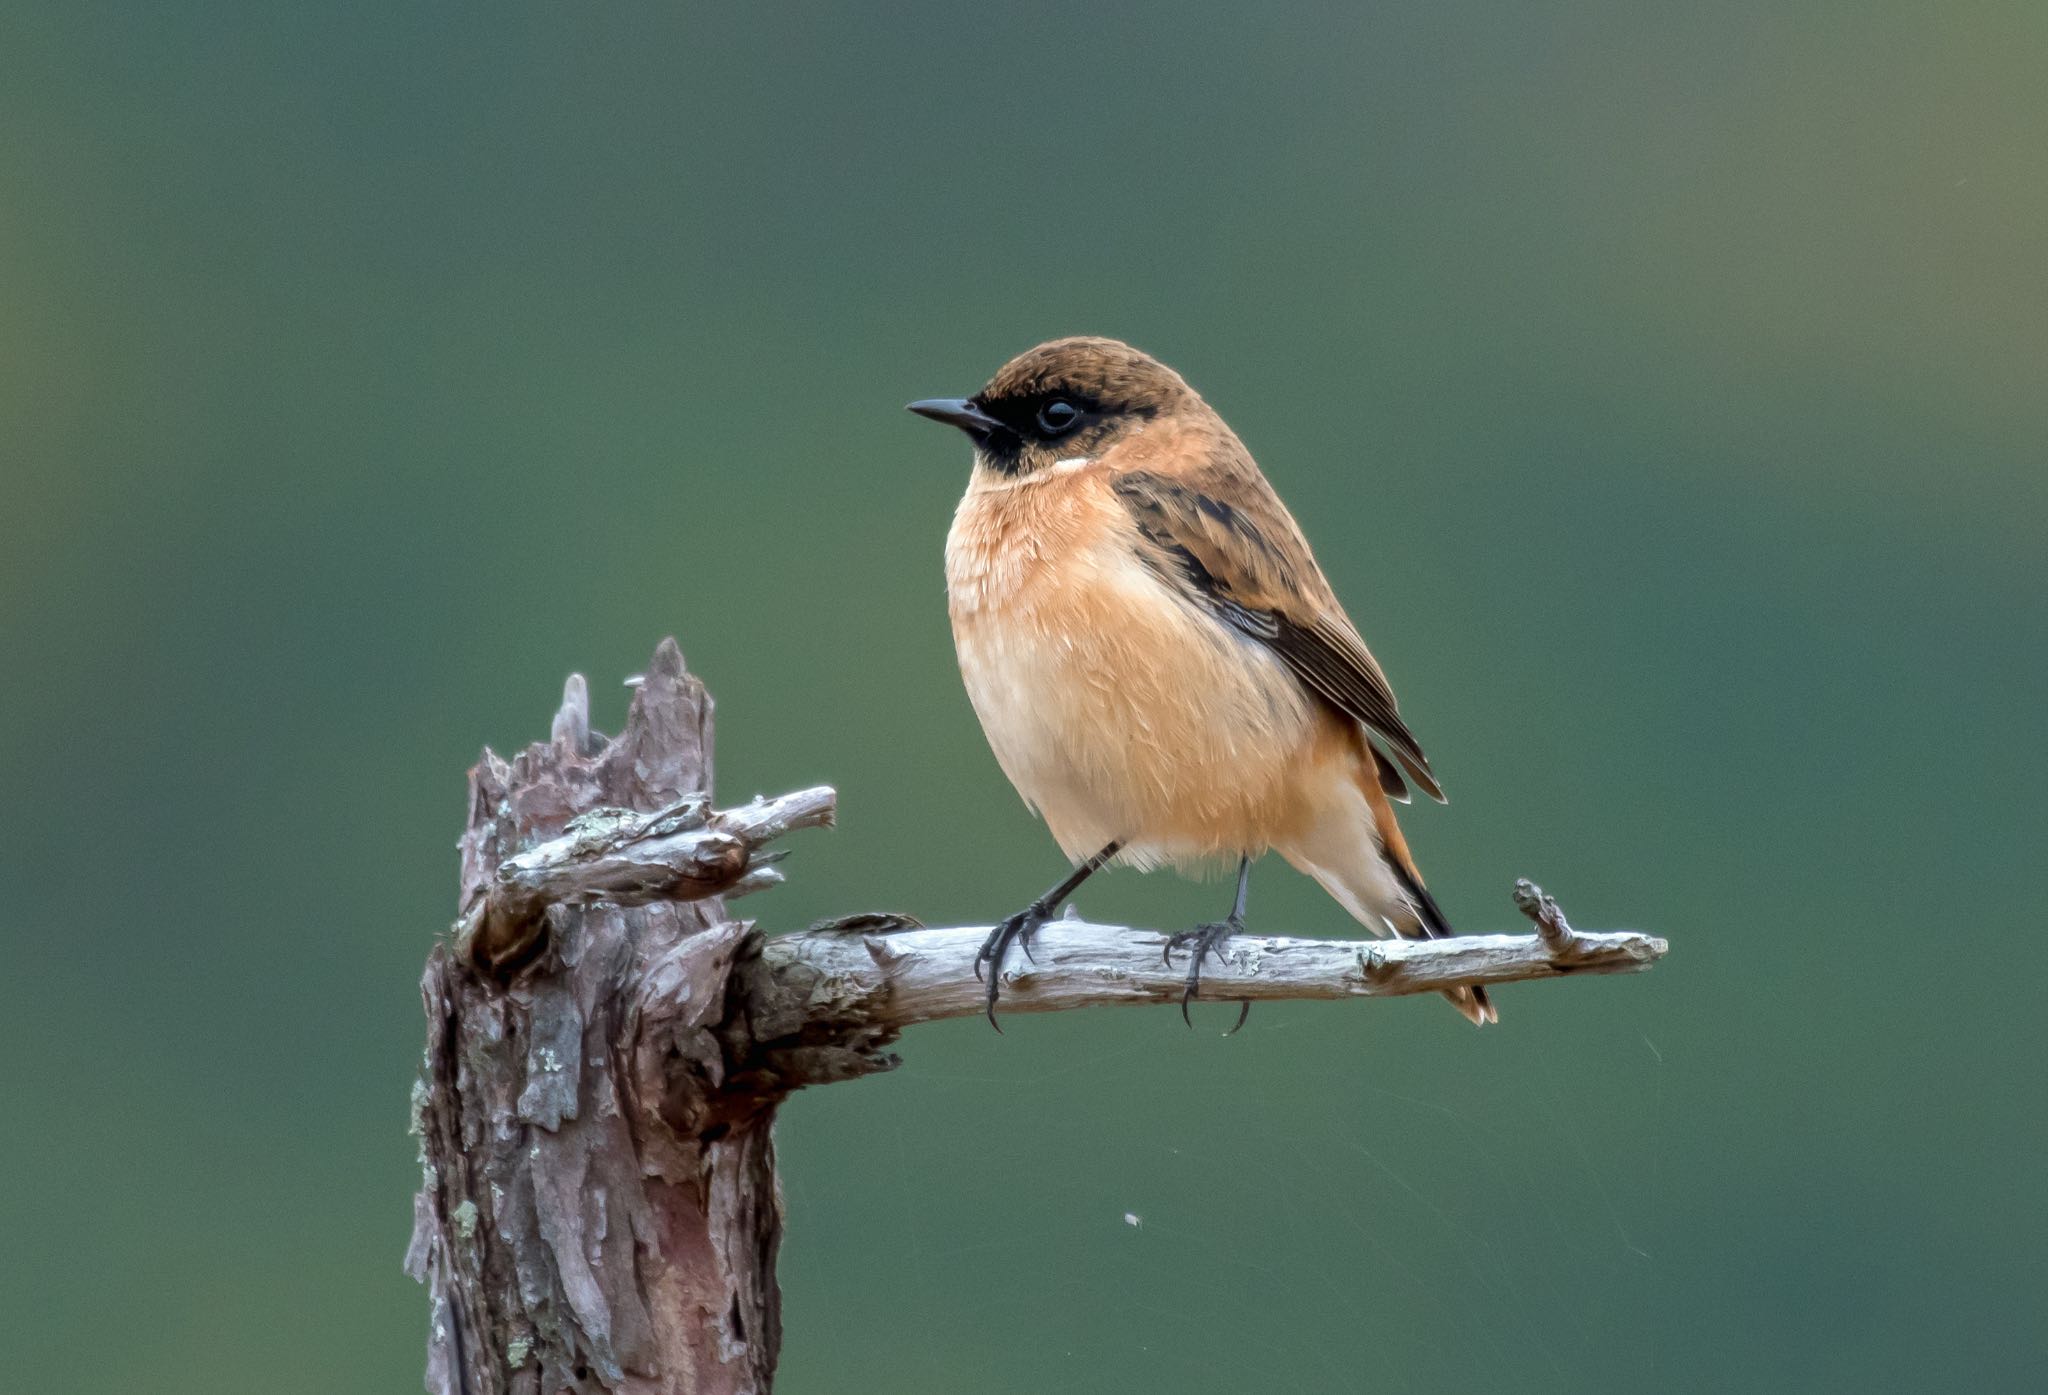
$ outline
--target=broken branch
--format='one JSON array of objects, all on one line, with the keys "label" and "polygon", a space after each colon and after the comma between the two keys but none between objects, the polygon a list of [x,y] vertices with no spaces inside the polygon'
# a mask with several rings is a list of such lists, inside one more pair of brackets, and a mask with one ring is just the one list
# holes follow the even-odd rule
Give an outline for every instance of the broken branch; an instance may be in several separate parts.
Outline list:
[{"label": "broken branch", "polygon": [[548,907],[606,904],[625,907],[746,894],[780,882],[781,874],[766,864],[780,857],[762,846],[795,829],[831,825],[836,809],[836,792],[822,785],[771,799],[759,798],[740,808],[712,813],[704,796],[690,795],[651,814],[616,808],[598,808],[575,817],[559,836],[501,862],[482,897],[455,926],[458,951],[479,968],[501,976],[534,960],[545,943],[545,918]]}]

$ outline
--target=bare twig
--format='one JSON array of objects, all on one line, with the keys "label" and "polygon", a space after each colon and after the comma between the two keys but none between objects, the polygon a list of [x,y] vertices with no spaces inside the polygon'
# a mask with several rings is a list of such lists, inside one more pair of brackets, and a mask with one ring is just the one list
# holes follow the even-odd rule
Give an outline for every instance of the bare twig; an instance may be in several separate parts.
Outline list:
[{"label": "bare twig", "polygon": [[[1202,996],[1222,1001],[1391,997],[1469,985],[1497,984],[1575,974],[1635,972],[1646,969],[1668,950],[1665,940],[1637,932],[1571,933],[1568,956],[1560,957],[1548,935],[1477,935],[1430,941],[1355,941],[1243,935],[1234,937],[1203,967]],[[974,972],[975,954],[990,928],[979,926],[863,934],[834,929],[808,931],[768,941],[762,963],[778,981],[803,994],[815,1023],[854,1022],[893,1030],[944,1018],[981,1014],[986,991]],[[1014,952],[1005,975],[1001,1007],[1008,1012],[1048,1012],[1090,1006],[1178,1002],[1186,982],[1185,964],[1170,968],[1161,956],[1165,937],[1158,931],[1065,920],[1044,925],[1032,942],[1030,959]]]},{"label": "bare twig", "polygon": [[1577,965],[1589,952],[1589,941],[1594,939],[1571,928],[1556,900],[1527,878],[1515,882],[1512,895],[1516,907],[1535,924],[1539,937],[1553,959],[1562,963]]}]

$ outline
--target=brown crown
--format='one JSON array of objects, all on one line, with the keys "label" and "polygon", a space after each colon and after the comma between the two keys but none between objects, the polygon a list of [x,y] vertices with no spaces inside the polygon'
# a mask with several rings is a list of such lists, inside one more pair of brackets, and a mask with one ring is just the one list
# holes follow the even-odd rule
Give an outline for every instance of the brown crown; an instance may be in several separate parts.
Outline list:
[{"label": "brown crown", "polygon": [[981,401],[992,402],[1065,392],[1097,403],[1105,409],[1156,412],[1194,395],[1179,374],[1137,348],[1114,339],[1099,337],[1068,337],[1044,343],[1013,358],[993,376],[980,395]]}]

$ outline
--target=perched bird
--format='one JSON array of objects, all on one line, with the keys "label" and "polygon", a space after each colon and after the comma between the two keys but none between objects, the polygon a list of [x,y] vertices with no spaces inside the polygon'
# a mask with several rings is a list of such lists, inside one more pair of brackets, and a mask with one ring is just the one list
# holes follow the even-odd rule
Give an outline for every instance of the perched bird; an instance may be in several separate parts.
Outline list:
[{"label": "perched bird", "polygon": [[[1174,370],[1112,338],[1075,337],[1045,343],[1008,362],[973,398],[915,401],[908,410],[962,429],[974,442],[974,468],[945,545],[949,610],[964,685],[1000,766],[1073,863],[1073,874],[996,927],[979,953],[992,1025],[1006,951],[1038,930],[1087,876],[1113,860],[1143,869],[1237,861],[1236,899],[1226,919],[1169,937],[1165,953],[1186,946],[1191,958],[1181,1010],[1198,993],[1202,959],[1242,927],[1251,861],[1270,848],[1317,882],[1371,932],[1426,940],[1452,933],[1417,869],[1391,808],[1413,785],[1440,802],[1444,797],[1382,671],[1341,607],[1297,525],[1236,434]],[[1483,988],[1445,992],[1475,1025],[1497,1019]]]}]

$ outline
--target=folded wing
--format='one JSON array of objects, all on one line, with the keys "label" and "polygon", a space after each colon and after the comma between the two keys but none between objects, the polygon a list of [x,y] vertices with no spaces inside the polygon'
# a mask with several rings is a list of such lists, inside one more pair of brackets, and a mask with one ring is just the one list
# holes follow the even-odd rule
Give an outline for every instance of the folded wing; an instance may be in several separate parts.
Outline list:
[{"label": "folded wing", "polygon": [[1137,524],[1147,562],[1227,625],[1270,648],[1305,686],[1360,723],[1372,740],[1382,789],[1398,799],[1408,794],[1400,772],[1439,803],[1445,798],[1417,741],[1402,720],[1388,680],[1336,600],[1297,525],[1261,475],[1247,460],[1242,465],[1218,464],[1180,476],[1139,470],[1114,475],[1110,487]]}]

